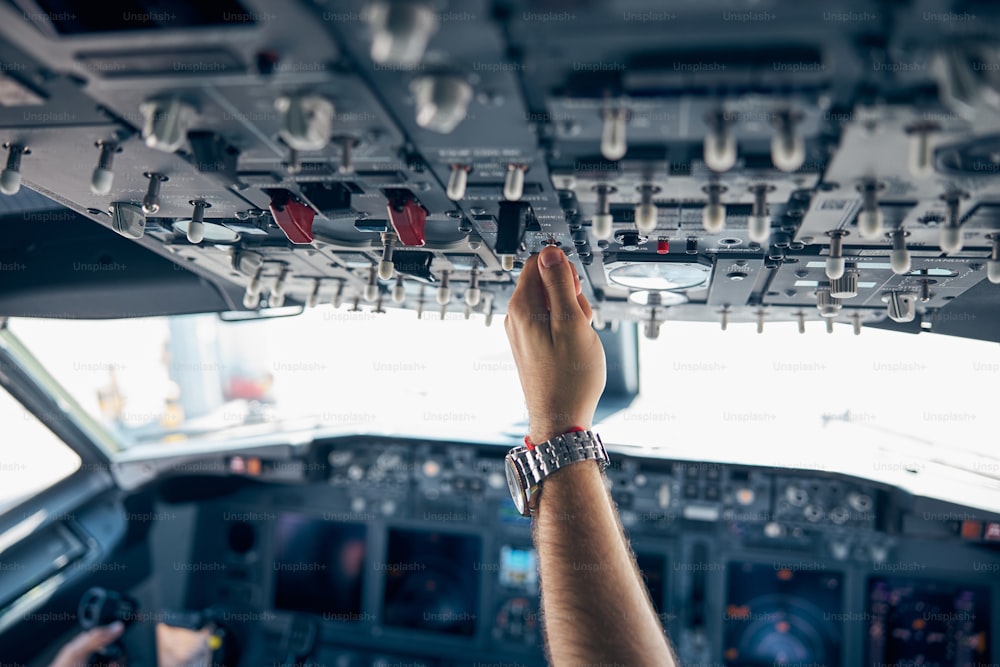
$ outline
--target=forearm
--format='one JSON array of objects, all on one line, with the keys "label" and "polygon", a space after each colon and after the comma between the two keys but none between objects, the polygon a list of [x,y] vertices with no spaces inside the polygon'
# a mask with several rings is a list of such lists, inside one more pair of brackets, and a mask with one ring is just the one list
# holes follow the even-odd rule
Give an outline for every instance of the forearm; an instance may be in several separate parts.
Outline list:
[{"label": "forearm", "polygon": [[597,464],[584,461],[567,467],[544,482],[534,520],[534,539],[538,553],[547,644],[552,664],[557,667],[593,664],[668,667],[677,665],[659,621],[653,610]]}]

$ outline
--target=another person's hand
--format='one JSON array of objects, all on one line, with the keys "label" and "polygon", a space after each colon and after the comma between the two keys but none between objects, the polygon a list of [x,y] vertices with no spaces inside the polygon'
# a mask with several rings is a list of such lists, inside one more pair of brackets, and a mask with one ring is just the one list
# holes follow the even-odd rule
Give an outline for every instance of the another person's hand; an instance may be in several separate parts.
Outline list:
[{"label": "another person's hand", "polygon": [[93,653],[109,645],[121,636],[124,630],[124,624],[119,621],[106,626],[93,628],[78,635],[61,649],[50,667],[87,667],[87,660]]},{"label": "another person's hand", "polygon": [[603,347],[597,334],[590,325],[592,309],[584,296],[574,268],[559,248],[547,247],[526,262],[514,293],[509,302],[505,326],[519,374],[529,415],[529,439],[537,444],[577,426],[589,429],[606,380],[606,365]]}]

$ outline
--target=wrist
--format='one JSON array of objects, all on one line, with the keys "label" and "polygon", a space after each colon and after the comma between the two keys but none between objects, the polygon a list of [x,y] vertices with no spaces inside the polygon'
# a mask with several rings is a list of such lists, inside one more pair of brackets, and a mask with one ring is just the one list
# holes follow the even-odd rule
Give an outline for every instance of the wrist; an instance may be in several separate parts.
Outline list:
[{"label": "wrist", "polygon": [[589,421],[587,422],[569,423],[558,425],[542,425],[538,426],[532,425],[529,429],[525,444],[537,445],[563,434],[575,431],[590,431],[592,428]]}]

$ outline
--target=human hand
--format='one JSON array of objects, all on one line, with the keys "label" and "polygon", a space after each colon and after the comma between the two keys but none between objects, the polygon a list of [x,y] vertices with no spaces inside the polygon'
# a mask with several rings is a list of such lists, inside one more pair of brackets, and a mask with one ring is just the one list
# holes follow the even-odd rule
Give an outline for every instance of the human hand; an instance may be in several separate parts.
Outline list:
[{"label": "human hand", "polygon": [[543,442],[576,426],[589,429],[606,380],[605,354],[598,335],[591,327],[592,309],[584,296],[575,270],[561,249],[547,247],[526,262],[508,306],[505,327],[517,367],[529,415],[529,437],[532,442]]},{"label": "human hand", "polygon": [[97,627],[91,629],[78,635],[61,649],[50,667],[86,667],[88,658],[97,651],[109,645],[122,635],[124,631],[124,623],[117,621],[107,626]]}]

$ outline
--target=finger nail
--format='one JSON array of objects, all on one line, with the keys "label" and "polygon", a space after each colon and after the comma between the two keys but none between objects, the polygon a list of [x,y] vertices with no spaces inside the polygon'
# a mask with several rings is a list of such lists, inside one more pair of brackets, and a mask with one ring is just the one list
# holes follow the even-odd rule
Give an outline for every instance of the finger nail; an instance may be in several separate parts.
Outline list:
[{"label": "finger nail", "polygon": [[109,630],[114,633],[121,633],[124,629],[124,623],[120,621],[116,621],[109,626],[108,625]]},{"label": "finger nail", "polygon": [[541,265],[547,268],[554,266],[562,262],[565,254],[558,250],[552,250],[550,251],[543,251],[540,257]]}]

